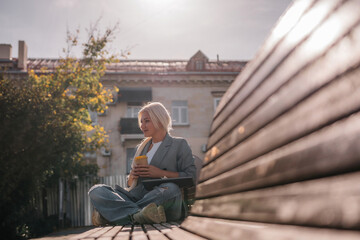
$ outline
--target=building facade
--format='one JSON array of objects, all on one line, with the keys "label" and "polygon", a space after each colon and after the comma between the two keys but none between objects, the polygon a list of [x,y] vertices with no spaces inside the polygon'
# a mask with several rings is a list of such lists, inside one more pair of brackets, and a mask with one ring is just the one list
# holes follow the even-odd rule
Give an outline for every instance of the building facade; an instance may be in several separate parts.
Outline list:
[{"label": "building facade", "polygon": [[[188,60],[122,60],[108,65],[106,72],[101,81],[104,87],[111,89],[117,87],[120,91],[114,93],[114,101],[108,104],[108,110],[102,114],[91,113],[93,124],[99,124],[107,130],[109,137],[109,145],[94,153],[86,153],[85,157],[92,161],[96,161],[100,169],[99,176],[123,175],[129,173],[131,161],[137,146],[144,137],[138,126],[137,114],[141,107],[148,102],[154,101],[163,103],[170,113],[173,120],[173,128],[171,135],[185,138],[189,143],[194,155],[202,159],[206,150],[206,145],[212,119],[215,110],[222,96],[245,65],[246,61],[230,61],[210,60],[199,50],[195,55]],[[54,69],[58,63],[58,59],[27,59],[26,54],[27,48],[24,42],[21,52],[19,47],[19,59],[5,59],[11,49],[3,49],[0,62],[8,64],[12,62],[17,64],[22,57],[22,65],[11,70],[13,78],[24,78],[28,70],[40,71],[41,68]]]}]

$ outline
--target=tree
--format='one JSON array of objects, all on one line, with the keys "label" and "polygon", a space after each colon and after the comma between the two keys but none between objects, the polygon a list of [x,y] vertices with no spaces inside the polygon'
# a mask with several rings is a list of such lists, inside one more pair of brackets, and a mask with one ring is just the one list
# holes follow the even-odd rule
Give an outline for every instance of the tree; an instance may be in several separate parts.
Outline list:
[{"label": "tree", "polygon": [[34,194],[48,179],[69,178],[97,173],[97,165],[87,163],[83,157],[83,152],[96,150],[106,143],[106,132],[102,127],[97,125],[93,126],[89,114],[89,109],[99,112],[105,111],[107,102],[112,100],[112,90],[105,90],[99,79],[104,75],[107,63],[114,61],[114,56],[109,57],[105,47],[112,39],[115,28],[108,29],[102,34],[98,34],[97,28],[90,28],[88,40],[83,45],[83,59],[77,59],[70,56],[71,48],[78,45],[78,34],[74,35],[68,34],[68,47],[66,51],[66,57],[60,60],[60,64],[53,72],[44,68],[39,75],[30,70],[28,80],[17,85],[4,75],[0,79],[0,144],[1,148],[0,163],[0,216],[2,216],[0,231],[6,239],[16,238],[16,227],[23,226],[22,218],[26,212]]}]

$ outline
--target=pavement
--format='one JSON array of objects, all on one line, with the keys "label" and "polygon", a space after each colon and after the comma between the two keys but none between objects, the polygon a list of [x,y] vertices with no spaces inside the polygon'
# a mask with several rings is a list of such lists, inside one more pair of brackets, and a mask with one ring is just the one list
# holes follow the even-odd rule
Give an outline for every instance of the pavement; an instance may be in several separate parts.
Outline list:
[{"label": "pavement", "polygon": [[94,228],[94,226],[90,226],[86,227],[83,227],[67,229],[52,233],[46,236],[39,238],[33,238],[29,240],[66,240],[71,238],[72,237]]}]

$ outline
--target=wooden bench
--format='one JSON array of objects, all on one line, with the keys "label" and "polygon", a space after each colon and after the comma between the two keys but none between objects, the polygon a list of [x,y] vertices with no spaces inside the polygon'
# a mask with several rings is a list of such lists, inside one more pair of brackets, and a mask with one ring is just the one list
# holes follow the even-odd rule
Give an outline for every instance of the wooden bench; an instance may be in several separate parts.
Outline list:
[{"label": "wooden bench", "polygon": [[95,228],[92,239],[111,239],[101,237],[103,232],[122,235],[113,239],[138,239],[161,239],[165,236],[170,239],[318,239],[360,239],[360,61],[360,0],[300,0],[294,2],[275,27],[257,55],[237,78],[225,94],[214,117],[205,158],[196,190],[196,200],[191,209],[190,215],[179,226],[172,224]]}]

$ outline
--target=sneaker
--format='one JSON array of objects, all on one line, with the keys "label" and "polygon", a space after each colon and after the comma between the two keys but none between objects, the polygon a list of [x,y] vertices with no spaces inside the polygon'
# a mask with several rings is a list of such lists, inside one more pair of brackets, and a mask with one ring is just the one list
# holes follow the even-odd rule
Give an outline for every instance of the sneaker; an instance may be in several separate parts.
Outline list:
[{"label": "sneaker", "polygon": [[105,225],[109,223],[94,207],[92,215],[92,222],[94,226],[101,226]]},{"label": "sneaker", "polygon": [[162,219],[159,214],[157,205],[155,203],[151,203],[145,207],[140,211],[132,215],[133,220],[135,223],[144,224],[148,224],[161,223]]},{"label": "sneaker", "polygon": [[162,205],[160,205],[156,208],[158,208],[158,215],[159,213],[161,223],[165,223],[166,221],[166,216],[164,208]]}]

